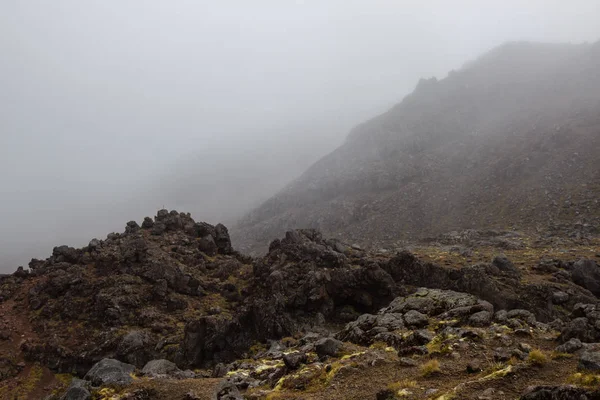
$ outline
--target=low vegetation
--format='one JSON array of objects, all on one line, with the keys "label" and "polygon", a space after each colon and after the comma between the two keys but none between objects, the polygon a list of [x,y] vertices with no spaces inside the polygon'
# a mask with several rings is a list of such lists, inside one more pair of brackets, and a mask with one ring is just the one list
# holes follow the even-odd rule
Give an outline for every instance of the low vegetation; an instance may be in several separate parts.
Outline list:
[{"label": "low vegetation", "polygon": [[538,349],[534,349],[532,350],[531,350],[528,356],[527,361],[532,365],[538,366],[542,366],[548,363],[548,357],[542,350]]},{"label": "low vegetation", "polygon": [[437,359],[432,359],[421,365],[420,368],[421,375],[424,377],[429,377],[434,375],[441,374],[440,363]]}]

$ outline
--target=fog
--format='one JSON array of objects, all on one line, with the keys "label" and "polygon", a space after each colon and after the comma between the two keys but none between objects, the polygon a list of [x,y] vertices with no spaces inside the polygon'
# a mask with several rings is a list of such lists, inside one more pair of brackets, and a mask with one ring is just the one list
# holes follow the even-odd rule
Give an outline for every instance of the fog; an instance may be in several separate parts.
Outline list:
[{"label": "fog", "polygon": [[161,207],[191,212],[197,220],[232,222],[291,181],[313,162],[339,145],[353,126],[389,108],[412,90],[420,77],[442,76],[504,41],[584,42],[600,39],[600,8],[596,0],[483,1],[239,1],[77,0],[37,1],[5,0],[0,3],[0,272],[10,272],[33,257],[47,257],[55,244],[81,246],[112,231],[122,231],[126,221],[152,215]]}]

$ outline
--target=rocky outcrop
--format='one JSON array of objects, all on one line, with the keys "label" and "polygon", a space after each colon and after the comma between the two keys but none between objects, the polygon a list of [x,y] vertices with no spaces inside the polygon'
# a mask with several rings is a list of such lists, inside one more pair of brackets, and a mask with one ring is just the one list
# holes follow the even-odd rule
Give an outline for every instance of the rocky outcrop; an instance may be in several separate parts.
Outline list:
[{"label": "rocky outcrop", "polygon": [[[40,332],[52,330],[55,334],[28,339],[22,347],[27,359],[39,361],[59,371],[76,371],[81,375],[102,358],[114,357],[141,368],[151,359],[164,358],[174,361],[182,358],[179,346],[183,339],[185,323],[192,313],[226,312],[241,302],[251,276],[250,259],[233,251],[226,227],[194,222],[189,214],[160,210],[154,219],[146,218],[141,227],[134,221],[128,222],[123,233],[110,233],[105,240],[94,239],[82,250],[60,245],[54,249],[51,257],[45,260],[32,260],[28,274],[20,270],[19,275],[3,278],[6,285],[0,286],[0,295],[13,296],[20,282],[27,280],[31,287],[27,293],[27,311],[33,314],[34,329]],[[59,319],[64,329],[57,331],[49,326]],[[206,243],[213,243],[207,250]]]},{"label": "rocky outcrop", "polygon": [[[407,250],[394,255],[370,253],[337,240],[327,240],[316,230],[295,230],[272,242],[267,256],[259,259],[246,258],[231,249],[226,228],[194,222],[188,214],[160,211],[155,220],[128,224],[124,233],[110,235],[104,240],[92,240],[85,249],[57,248],[49,259],[31,261],[32,270],[0,278],[0,290],[7,295],[11,310],[21,310],[24,324],[31,324],[31,332],[19,342],[19,350],[28,362],[36,361],[56,372],[68,372],[87,379],[88,384],[68,390],[71,396],[87,396],[98,385],[130,385],[131,373],[137,367],[139,379],[179,381],[205,376],[227,379],[229,387],[248,394],[272,389],[297,391],[329,382],[335,377],[394,361],[400,369],[421,369],[426,360],[472,357],[462,371],[472,375],[484,372],[487,360],[497,363],[519,362],[533,367],[528,358],[536,346],[556,338],[555,328],[562,330],[560,341],[548,345],[560,355],[573,354],[573,369],[594,370],[596,363],[599,319],[596,296],[571,278],[575,261],[546,261],[528,271],[501,253],[484,262],[449,267],[423,261]],[[18,363],[5,364],[8,379],[20,372]],[[11,343],[12,333],[0,335],[0,340]],[[141,391],[131,398],[152,398]],[[484,350],[485,361],[473,356]],[[239,396],[235,390],[222,395]],[[430,396],[426,389],[418,395]]]},{"label": "rocky outcrop", "polygon": [[254,273],[256,285],[256,297],[252,305],[252,316],[261,337],[273,337],[289,335],[305,326],[318,325],[325,320],[333,319],[354,312],[374,311],[388,303],[400,292],[393,278],[378,263],[365,260],[359,256],[347,255],[333,244],[324,240],[319,232],[311,230],[298,230],[287,233],[285,238],[271,243],[269,252],[265,257],[254,264]]},{"label": "rocky outcrop", "polygon": [[493,307],[490,303],[480,300],[472,295],[444,290],[420,288],[414,294],[394,299],[388,307],[381,309],[377,315],[367,314],[362,315],[355,321],[349,323],[335,336],[344,341],[348,341],[367,346],[377,342],[384,342],[393,347],[399,348],[414,345],[423,345],[431,341],[433,337],[429,331],[420,329],[431,327],[433,332],[438,327],[442,329],[449,326],[455,327],[469,324],[476,315],[479,326],[486,326],[491,323],[493,312]]},{"label": "rocky outcrop", "polygon": [[538,386],[530,389],[526,394],[521,397],[521,400],[600,400],[600,391],[592,389],[588,389],[571,386]]},{"label": "rocky outcrop", "polygon": [[249,291],[250,295],[235,315],[225,316],[206,316],[187,324],[182,347],[182,358],[186,365],[202,365],[215,362],[230,361],[250,346],[253,342],[293,335],[298,332],[323,329],[325,322],[358,316],[360,311],[372,311],[388,303],[399,290],[391,276],[376,263],[367,263],[359,256],[347,255],[337,250],[335,245],[323,239],[319,232],[311,230],[288,231],[285,238],[273,242],[267,255],[253,264],[253,284]]},{"label": "rocky outcrop", "polygon": [[563,342],[566,342],[573,339],[577,339],[583,342],[591,343],[600,341],[600,307],[596,304],[585,304],[577,303],[573,309],[570,320],[562,330],[560,338]]},{"label": "rocky outcrop", "polygon": [[[452,290],[471,294],[489,302],[497,309],[528,309],[533,311],[538,319],[549,322],[557,318],[564,318],[568,316],[562,310],[571,308],[578,302],[597,301],[595,297],[586,290],[571,282],[567,281],[561,282],[562,285],[549,283],[539,284],[524,284],[520,281],[521,273],[509,260],[502,256],[496,257],[490,263],[472,265],[457,269],[451,269],[430,263],[425,263],[419,260],[411,253],[405,251],[398,254],[382,266],[393,278],[398,284]],[[565,284],[569,286],[572,293],[561,308],[553,307],[549,300],[553,298],[556,292],[563,290]]]}]

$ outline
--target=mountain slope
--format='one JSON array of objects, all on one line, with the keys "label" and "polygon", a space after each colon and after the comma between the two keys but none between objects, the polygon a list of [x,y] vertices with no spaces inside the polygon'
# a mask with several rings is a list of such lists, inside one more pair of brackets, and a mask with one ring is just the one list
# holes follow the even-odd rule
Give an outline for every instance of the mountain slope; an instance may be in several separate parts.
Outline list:
[{"label": "mountain slope", "polygon": [[600,43],[579,45],[532,44],[518,42],[500,46],[439,81],[434,78],[420,81],[414,92],[389,111],[356,127],[342,146],[313,165],[298,179],[244,218],[234,232],[234,238],[247,249],[263,248],[270,239],[293,227],[312,227],[367,245],[389,245],[401,239],[433,235],[455,229],[465,229],[474,227],[531,229],[551,223],[597,222],[600,211],[598,200],[600,186]]}]

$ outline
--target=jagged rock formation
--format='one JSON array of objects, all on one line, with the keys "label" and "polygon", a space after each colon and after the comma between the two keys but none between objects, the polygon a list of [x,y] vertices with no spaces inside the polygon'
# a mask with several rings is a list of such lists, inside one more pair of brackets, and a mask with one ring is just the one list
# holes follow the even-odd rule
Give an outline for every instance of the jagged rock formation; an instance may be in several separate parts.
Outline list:
[{"label": "jagged rock formation", "polygon": [[[379,371],[374,383],[401,373],[419,374],[429,361],[442,362],[461,382],[449,378],[435,389],[461,398],[483,398],[493,392],[482,386],[491,379],[510,378],[511,383],[518,382],[517,397],[527,386],[527,374],[540,374],[539,381],[555,384],[535,364],[548,362],[550,351],[564,357],[553,361],[565,377],[583,384],[593,381],[600,351],[598,262],[575,254],[600,254],[598,242],[574,248],[559,260],[546,257],[514,263],[511,257],[499,253],[487,261],[465,262],[467,256],[499,247],[517,258],[531,253],[526,236],[472,233],[434,238],[429,251],[445,251],[446,256],[457,254],[456,245],[464,245],[456,264],[429,262],[408,251],[394,254],[372,253],[338,240],[326,239],[316,229],[288,231],[283,239],[274,240],[263,258],[253,259],[233,250],[226,226],[195,222],[189,214],[162,210],[139,225],[134,221],[127,223],[123,233],[111,233],[104,240],[93,239],[85,249],[57,246],[47,260],[32,260],[28,270],[20,268],[12,275],[0,277],[0,394],[23,390],[22,379],[45,374],[72,374],[85,380],[59,387],[66,399],[113,394],[116,386],[126,399],[210,398],[206,393],[216,393],[220,398],[264,398],[282,391],[303,398],[365,398],[366,394],[390,397],[390,390],[365,381],[365,388],[350,394],[336,395],[334,382],[359,379],[360,371]],[[584,389],[538,388],[525,396],[553,396],[557,393],[586,393]],[[482,364],[486,358],[502,364],[501,378]],[[532,361],[529,353],[542,348],[542,360]],[[431,394],[417,393],[414,388],[403,388],[420,399]],[[305,397],[305,390],[323,397]]]},{"label": "jagged rock formation", "polygon": [[370,246],[392,246],[400,239],[430,236],[454,230],[516,227],[525,230],[556,225],[577,223],[597,232],[599,228],[600,134],[600,43],[582,45],[549,45],[526,43],[509,43],[493,50],[443,79],[421,80],[413,93],[387,112],[356,127],[342,146],[316,163],[286,188],[245,217],[235,229],[235,238],[241,249],[265,251],[267,244],[287,230],[299,227],[316,228],[329,235]]},{"label": "jagged rock formation", "polygon": [[[209,398],[196,393],[223,392],[223,396],[263,398],[276,390],[303,394],[305,389],[318,387],[326,398],[342,398],[328,392],[331,382],[370,368],[402,372],[436,358],[455,371],[467,368],[468,374],[489,373],[476,354],[502,362],[514,361],[514,368],[503,371],[518,380],[531,373],[530,349],[540,347],[547,353],[575,354],[559,368],[594,371],[600,342],[597,262],[591,259],[546,259],[524,266],[501,254],[488,261],[447,266],[425,261],[407,251],[391,254],[373,254],[338,240],[326,239],[316,230],[295,230],[272,242],[266,256],[255,260],[234,251],[225,226],[194,222],[189,214],[160,210],[154,219],[146,218],[140,227],[135,221],[127,223],[124,234],[110,233],[105,240],[94,239],[83,249],[58,246],[47,260],[32,260],[29,271],[20,267],[14,274],[0,278],[0,350],[7,355],[0,359],[0,394],[19,389],[20,380],[45,367],[49,373],[68,373],[86,379],[72,382],[64,398],[86,398],[115,383],[134,398]],[[450,380],[439,387],[446,392],[480,396],[483,379],[468,380],[466,387]],[[366,387],[361,395],[379,392],[381,387]],[[529,253],[527,247],[518,245],[512,254]],[[185,387],[185,397],[168,397]],[[216,387],[222,377],[228,382]],[[454,244],[466,242],[448,238]]]},{"label": "jagged rock formation", "polygon": [[31,260],[29,274],[19,271],[11,277],[4,279],[0,296],[9,298],[20,285],[29,287],[20,299],[31,317],[32,329],[38,334],[26,340],[22,347],[26,358],[39,361],[59,371],[85,372],[96,362],[105,357],[117,357],[140,368],[147,362],[155,358],[176,359],[177,345],[182,339],[185,322],[196,314],[227,313],[239,303],[245,294],[244,284],[251,276],[250,259],[233,252],[225,226],[196,223],[188,214],[160,210],[154,220],[146,219],[140,228],[134,221],[127,223],[124,234],[110,233],[105,240],[93,239],[86,248],[78,249],[62,246],[54,248],[52,256],[46,260]]}]

